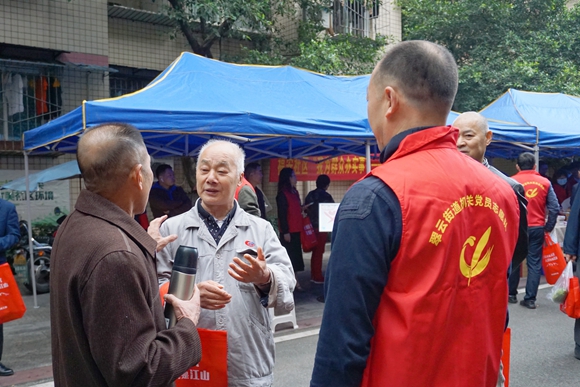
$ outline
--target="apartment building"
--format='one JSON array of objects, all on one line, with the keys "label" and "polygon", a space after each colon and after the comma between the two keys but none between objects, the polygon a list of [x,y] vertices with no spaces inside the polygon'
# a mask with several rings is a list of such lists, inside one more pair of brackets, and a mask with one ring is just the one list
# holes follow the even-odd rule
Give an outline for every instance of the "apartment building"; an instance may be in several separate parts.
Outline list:
[{"label": "apartment building", "polygon": [[[140,89],[146,85],[184,51],[191,51],[187,41],[163,11],[169,4],[164,0],[0,0],[0,71],[2,79],[0,85],[0,183],[13,178],[24,169],[21,137],[24,132],[37,127],[78,107],[83,101],[118,96]],[[401,17],[392,0],[375,1],[365,0],[335,0],[332,9],[322,16],[328,30],[334,33],[350,33],[373,37],[379,34],[401,38]],[[238,54],[242,46],[251,46],[252,42],[232,39],[223,39],[211,48],[214,58]],[[73,159],[75,155],[50,154],[29,157],[31,170],[40,170]],[[283,33],[290,37],[296,33],[296,20],[290,17],[284,20]],[[71,209],[81,184],[70,184]],[[182,174],[180,162],[174,163],[178,181]],[[335,194],[341,198],[345,187],[337,187]],[[301,17],[299,8],[296,17]]]}]

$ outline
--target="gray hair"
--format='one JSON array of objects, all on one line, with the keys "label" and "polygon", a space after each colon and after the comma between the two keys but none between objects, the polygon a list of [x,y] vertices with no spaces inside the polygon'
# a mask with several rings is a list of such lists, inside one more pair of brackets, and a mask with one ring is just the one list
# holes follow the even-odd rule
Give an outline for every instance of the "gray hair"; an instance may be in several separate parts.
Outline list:
[{"label": "gray hair", "polygon": [[[216,145],[221,145],[229,147],[234,151],[235,157],[235,161],[236,171],[238,175],[244,172],[245,157],[245,153],[243,149],[236,143],[227,140],[217,139],[211,139],[202,146],[199,152],[198,159],[206,149],[211,146]],[[196,168],[199,168],[199,163],[198,163]]]},{"label": "gray hair", "polygon": [[87,190],[99,194],[108,194],[112,192],[125,182],[135,165],[145,163],[147,150],[142,137],[138,129],[131,125],[123,123],[106,123],[87,129],[80,139],[77,145],[77,161]]}]

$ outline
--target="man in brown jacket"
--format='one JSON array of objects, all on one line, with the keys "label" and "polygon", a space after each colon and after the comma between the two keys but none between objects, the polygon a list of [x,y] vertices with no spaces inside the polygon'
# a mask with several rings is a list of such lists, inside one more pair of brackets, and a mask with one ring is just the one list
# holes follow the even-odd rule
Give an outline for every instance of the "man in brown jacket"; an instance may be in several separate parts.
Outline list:
[{"label": "man in brown jacket", "polygon": [[201,358],[200,340],[196,328],[200,312],[199,289],[191,300],[182,301],[169,294],[165,299],[174,306],[178,321],[172,329],[166,329],[156,276],[155,253],[177,236],[161,238],[157,231],[163,218],[153,221],[150,230],[155,240],[133,219],[133,215],[144,212],[153,178],[149,156],[139,131],[129,124],[105,124],[87,130],[78,143],[77,158],[86,188],[80,194],[74,209],[61,226],[53,247],[51,275],[51,314],[53,370],[55,386],[168,386]]}]

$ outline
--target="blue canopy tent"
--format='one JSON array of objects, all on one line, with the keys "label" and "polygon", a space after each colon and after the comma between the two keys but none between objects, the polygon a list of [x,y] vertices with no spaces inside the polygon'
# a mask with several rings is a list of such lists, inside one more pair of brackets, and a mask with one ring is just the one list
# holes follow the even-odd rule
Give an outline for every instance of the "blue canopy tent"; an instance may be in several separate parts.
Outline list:
[{"label": "blue canopy tent", "polygon": [[[521,91],[514,89],[509,89],[506,93],[482,110],[481,114],[490,119],[512,122],[519,125],[526,125],[536,129],[533,133],[534,139],[532,148],[536,155],[536,160],[539,160],[539,152],[548,157],[562,157],[580,155],[580,98],[560,93],[541,93]],[[527,132],[526,136],[532,134]]]},{"label": "blue canopy tent", "polygon": [[132,124],[140,130],[152,157],[180,156],[195,156],[202,144],[210,138],[227,138],[240,144],[245,151],[249,161],[267,157],[296,158],[319,155],[333,156],[350,153],[366,156],[368,170],[370,170],[370,152],[375,140],[366,117],[366,90],[370,76],[346,77],[326,76],[290,67],[244,66],[215,61],[189,53],[183,54],[144,89],[121,97],[92,101],[84,101],[81,107],[38,128],[24,133],[23,143],[27,186],[27,194],[30,189],[28,171],[28,155],[57,152],[75,152],[78,139],[85,129],[105,122],[124,122]]},{"label": "blue canopy tent", "polygon": [[[73,160],[65,163],[54,166],[28,176],[29,182],[29,191],[34,191],[38,189],[38,183],[44,183],[56,180],[62,180],[76,177],[81,175],[77,161]],[[18,191],[26,191],[26,176],[19,178],[11,181],[1,186],[0,189],[8,189]]]},{"label": "blue canopy tent", "polygon": [[115,98],[84,102],[81,107],[45,125],[24,134],[24,148],[27,153],[58,152],[74,152],[79,136],[85,128],[107,122],[125,122],[134,124],[141,132],[152,157],[195,155],[200,146],[212,137],[228,138],[243,145],[249,160],[271,157],[297,158],[316,155],[337,155],[345,153],[364,155],[375,141],[366,118],[366,92],[369,76],[347,77],[326,76],[290,67],[244,66],[216,61],[184,52],[148,86],[134,93]]}]

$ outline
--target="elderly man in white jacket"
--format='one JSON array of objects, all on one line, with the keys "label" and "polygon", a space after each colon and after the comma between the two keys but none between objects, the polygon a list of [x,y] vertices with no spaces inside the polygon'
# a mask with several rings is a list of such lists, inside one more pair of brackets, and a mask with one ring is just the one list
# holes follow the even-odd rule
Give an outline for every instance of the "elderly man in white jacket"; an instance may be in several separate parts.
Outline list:
[{"label": "elderly man in white jacket", "polygon": [[[273,307],[288,314],[294,307],[293,293],[295,281],[290,260],[270,224],[261,218],[247,214],[234,199],[236,187],[240,184],[244,168],[244,151],[237,145],[227,141],[211,140],[202,147],[198,158],[196,174],[199,199],[190,211],[166,220],[160,231],[163,236],[177,234],[178,238],[157,254],[157,270],[160,284],[170,279],[175,252],[180,245],[196,247],[199,253],[196,281],[200,291],[202,309],[198,327],[202,328],[227,331],[228,349],[228,385],[232,387],[272,386],[275,349],[268,308]],[[241,254],[250,250],[252,254]]]}]

